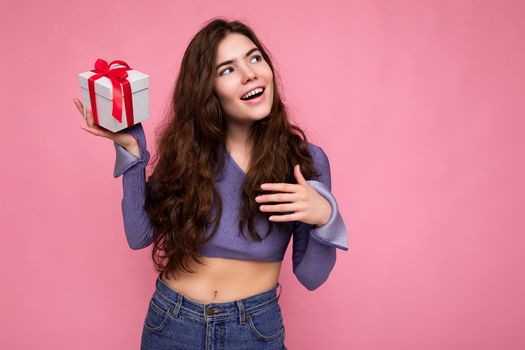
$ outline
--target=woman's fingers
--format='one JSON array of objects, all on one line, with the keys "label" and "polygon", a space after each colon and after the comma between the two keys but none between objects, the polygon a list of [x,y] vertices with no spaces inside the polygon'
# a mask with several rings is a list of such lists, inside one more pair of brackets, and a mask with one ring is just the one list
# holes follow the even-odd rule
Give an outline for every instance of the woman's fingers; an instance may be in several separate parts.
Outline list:
[{"label": "woman's fingers", "polygon": [[[81,101],[77,99],[73,99],[73,101],[78,110],[86,122],[86,124],[88,123],[85,114],[84,116],[84,111],[82,102]],[[84,130],[89,132],[93,134],[94,133],[92,129],[88,126],[81,125],[80,127]]]},{"label": "woman's fingers", "polygon": [[87,105],[85,115],[84,114],[84,108],[81,101],[77,99],[73,99],[73,101],[79,111],[85,120],[86,124],[81,126],[82,129],[94,135],[99,136],[105,137],[111,139],[114,137],[114,133],[94,123],[92,110],[90,106]]},{"label": "woman's fingers", "polygon": [[85,118],[83,108],[83,106],[81,102],[79,100],[75,99],[74,98],[74,103],[79,111],[85,120]]},{"label": "woman's fingers", "polygon": [[87,106],[86,109],[86,121],[89,127],[94,128],[95,128],[95,124],[94,124],[92,111],[90,106]]},{"label": "woman's fingers", "polygon": [[77,108],[83,117],[90,128],[94,128],[93,116],[92,111],[90,106],[87,106],[85,116],[84,114],[84,110],[83,105],[81,101],[77,99],[73,100]]}]

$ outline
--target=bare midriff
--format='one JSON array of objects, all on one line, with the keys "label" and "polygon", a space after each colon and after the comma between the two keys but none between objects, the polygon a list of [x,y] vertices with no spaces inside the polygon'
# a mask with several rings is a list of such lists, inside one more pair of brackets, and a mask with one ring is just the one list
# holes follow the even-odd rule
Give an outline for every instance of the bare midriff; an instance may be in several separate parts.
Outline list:
[{"label": "bare midriff", "polygon": [[185,271],[176,273],[176,279],[169,277],[164,273],[161,279],[173,289],[189,299],[203,304],[229,302],[252,296],[269,290],[275,287],[278,281],[282,262],[269,262],[250,260],[244,260],[223,258],[201,257],[205,265],[198,264],[191,260],[188,265],[194,273],[189,273]]}]

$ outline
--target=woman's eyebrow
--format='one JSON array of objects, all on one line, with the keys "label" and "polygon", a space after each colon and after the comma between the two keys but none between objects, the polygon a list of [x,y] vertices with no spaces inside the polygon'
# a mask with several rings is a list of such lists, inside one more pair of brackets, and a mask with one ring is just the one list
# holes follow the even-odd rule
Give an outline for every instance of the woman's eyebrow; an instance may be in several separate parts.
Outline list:
[{"label": "woman's eyebrow", "polygon": [[[216,69],[220,68],[221,66],[233,63],[236,60],[231,59],[226,61],[225,61],[217,65]],[[248,57],[252,52],[257,51],[261,51],[256,47],[255,47],[251,49],[245,54],[245,57]]]}]

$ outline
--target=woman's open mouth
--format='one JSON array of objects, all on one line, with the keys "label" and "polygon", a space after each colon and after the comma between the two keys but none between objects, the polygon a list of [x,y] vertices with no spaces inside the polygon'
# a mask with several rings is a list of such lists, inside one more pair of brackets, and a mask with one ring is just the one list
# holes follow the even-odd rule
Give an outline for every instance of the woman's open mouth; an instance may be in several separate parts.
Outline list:
[{"label": "woman's open mouth", "polygon": [[248,104],[256,104],[260,102],[264,99],[265,95],[264,93],[266,89],[264,88],[256,88],[252,93],[247,96],[244,96],[240,99],[244,102]]}]

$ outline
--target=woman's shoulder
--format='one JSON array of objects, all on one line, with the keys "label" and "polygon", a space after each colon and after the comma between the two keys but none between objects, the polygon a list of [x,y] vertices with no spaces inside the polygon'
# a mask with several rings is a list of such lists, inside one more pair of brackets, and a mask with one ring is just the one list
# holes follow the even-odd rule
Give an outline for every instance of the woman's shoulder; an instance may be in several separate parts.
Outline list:
[{"label": "woman's shoulder", "polygon": [[322,147],[312,143],[308,143],[308,149],[312,158],[314,165],[315,169],[317,170],[320,175],[314,179],[324,184],[330,191],[331,185],[331,178],[330,163],[328,157]]},{"label": "woman's shoulder", "polygon": [[311,156],[315,163],[321,165],[321,166],[327,163],[328,159],[327,155],[321,146],[308,142],[307,144],[307,148]]}]

